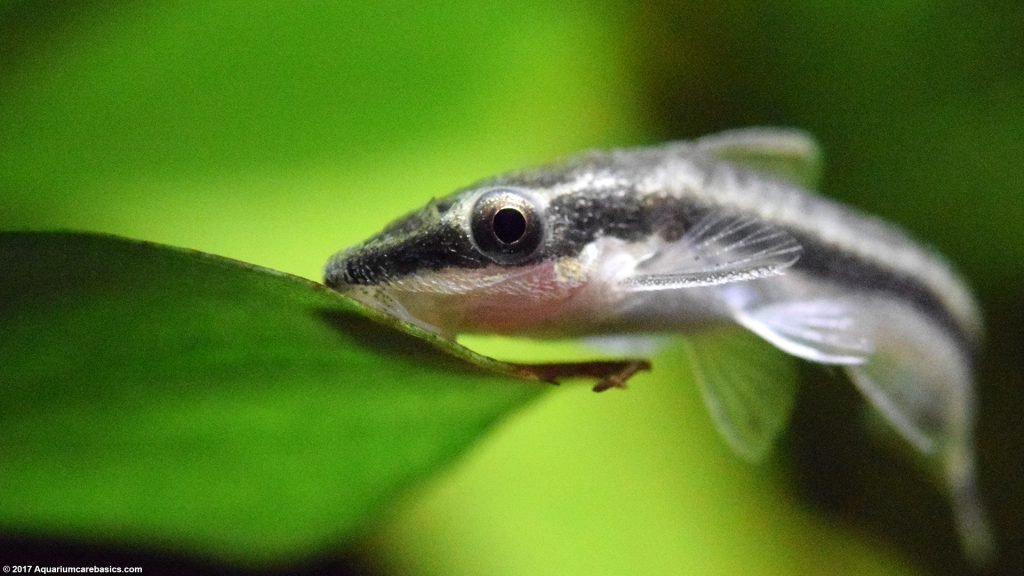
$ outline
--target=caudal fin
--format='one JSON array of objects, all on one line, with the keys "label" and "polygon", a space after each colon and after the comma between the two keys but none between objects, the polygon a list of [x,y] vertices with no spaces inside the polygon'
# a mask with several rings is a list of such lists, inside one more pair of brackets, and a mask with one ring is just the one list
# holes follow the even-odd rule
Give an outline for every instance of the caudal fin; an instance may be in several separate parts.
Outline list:
[{"label": "caudal fin", "polygon": [[964,551],[971,561],[980,565],[990,561],[994,554],[994,541],[983,503],[978,491],[974,460],[974,395],[970,357],[954,337],[911,307],[895,303],[876,303],[868,320],[868,331],[874,346],[874,352],[865,364],[845,367],[851,379],[876,410],[883,415],[900,435],[936,465],[946,482]]}]

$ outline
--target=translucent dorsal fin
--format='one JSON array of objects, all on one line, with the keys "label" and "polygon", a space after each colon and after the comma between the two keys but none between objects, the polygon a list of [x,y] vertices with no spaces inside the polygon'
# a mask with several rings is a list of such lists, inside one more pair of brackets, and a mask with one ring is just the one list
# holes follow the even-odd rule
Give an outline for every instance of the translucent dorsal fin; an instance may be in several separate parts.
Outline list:
[{"label": "translucent dorsal fin", "polygon": [[686,340],[686,345],[697,382],[714,423],[725,440],[736,453],[751,462],[763,460],[770,450],[779,434],[786,428],[794,403],[797,381],[797,373],[794,359],[782,353],[749,332],[733,329],[727,329],[702,334]]},{"label": "translucent dorsal fin", "polygon": [[697,149],[714,157],[756,170],[772,174],[803,187],[815,188],[820,180],[822,166],[820,149],[815,140],[803,130],[785,128],[745,128],[727,131],[703,137],[696,141]]}]

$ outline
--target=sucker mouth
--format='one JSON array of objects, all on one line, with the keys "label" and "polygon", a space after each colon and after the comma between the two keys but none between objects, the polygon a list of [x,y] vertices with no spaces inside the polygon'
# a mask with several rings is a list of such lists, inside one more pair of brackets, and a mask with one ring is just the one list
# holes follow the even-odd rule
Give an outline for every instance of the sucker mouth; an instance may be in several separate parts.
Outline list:
[{"label": "sucker mouth", "polygon": [[325,267],[324,274],[324,284],[333,289],[340,291],[358,285],[365,284],[365,282],[359,282],[352,274],[351,269],[353,266],[353,254],[358,250],[354,247],[339,252],[332,256]]},{"label": "sucker mouth", "polygon": [[[324,279],[324,285],[335,290],[342,290],[349,285],[342,280],[341,281],[340,275],[335,273],[329,268],[325,270]],[[331,264],[333,267],[333,260]]]},{"label": "sucker mouth", "polygon": [[327,274],[329,275],[325,275],[324,281],[324,285],[332,289],[341,291],[340,290],[344,289],[347,285],[336,280],[336,276],[332,274]]}]

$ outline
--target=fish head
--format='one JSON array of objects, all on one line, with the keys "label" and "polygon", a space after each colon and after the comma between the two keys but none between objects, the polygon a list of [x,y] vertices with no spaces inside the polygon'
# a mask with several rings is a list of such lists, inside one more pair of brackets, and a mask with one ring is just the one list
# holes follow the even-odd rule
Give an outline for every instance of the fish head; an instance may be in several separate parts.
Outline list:
[{"label": "fish head", "polygon": [[570,299],[589,282],[591,269],[580,254],[560,254],[561,237],[568,233],[564,226],[552,226],[545,190],[518,185],[488,184],[457,192],[394,221],[369,240],[335,254],[325,267],[325,284],[374,308],[382,309],[405,320],[449,336],[461,333],[522,333],[538,325],[552,322]]}]

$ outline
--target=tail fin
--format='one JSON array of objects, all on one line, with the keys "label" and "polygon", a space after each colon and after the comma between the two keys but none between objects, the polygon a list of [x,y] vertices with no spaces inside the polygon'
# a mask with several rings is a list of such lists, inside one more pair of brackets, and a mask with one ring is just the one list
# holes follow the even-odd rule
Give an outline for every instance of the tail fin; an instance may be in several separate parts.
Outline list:
[{"label": "tail fin", "polygon": [[981,565],[990,561],[995,552],[991,529],[978,491],[974,459],[974,394],[969,353],[953,336],[912,307],[897,302],[877,303],[865,318],[875,351],[865,364],[845,367],[852,380],[869,401],[910,444],[937,464],[946,482],[964,551],[971,561]]}]

